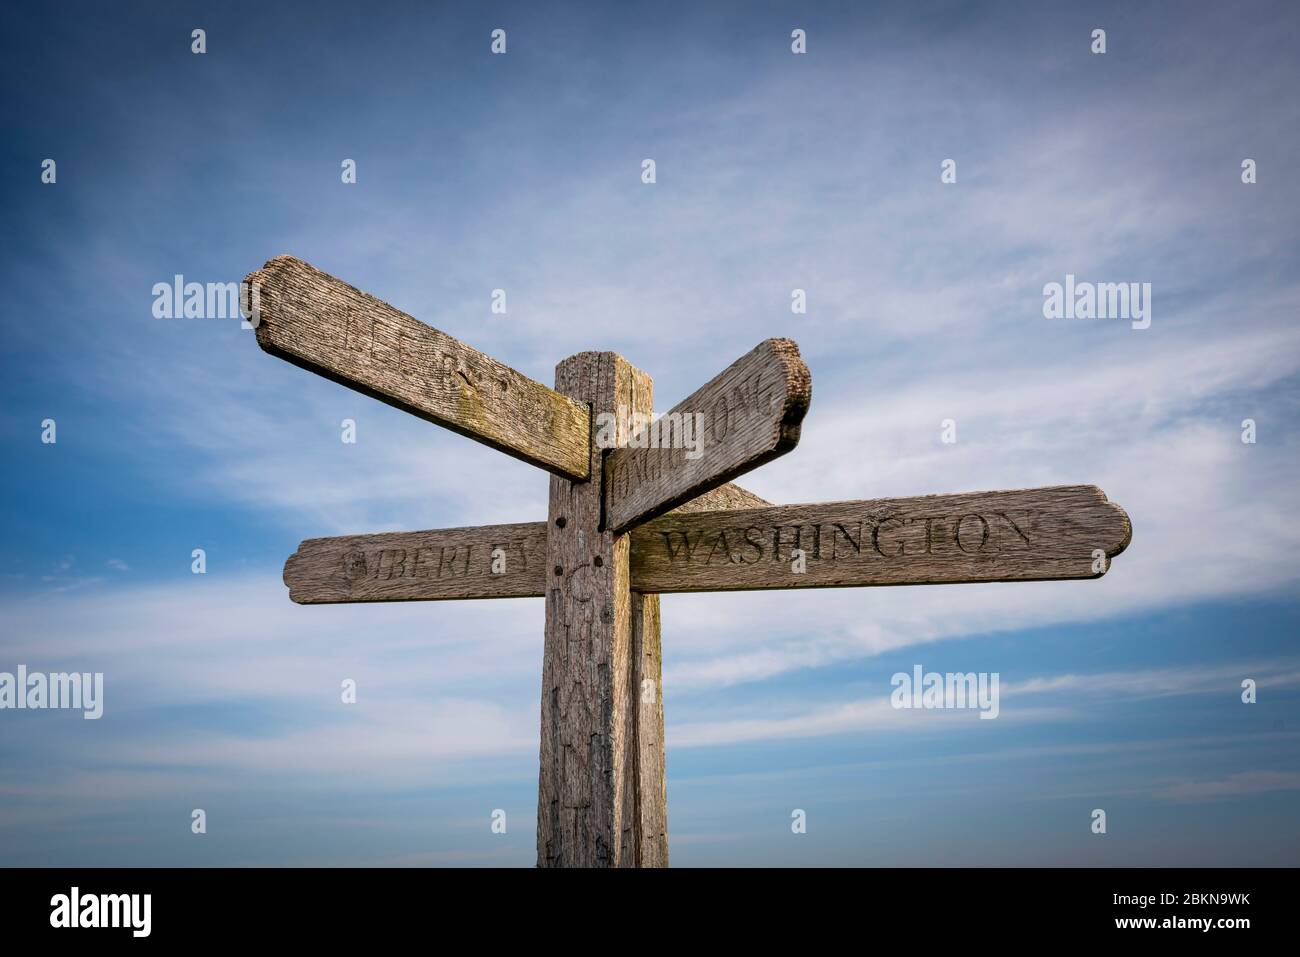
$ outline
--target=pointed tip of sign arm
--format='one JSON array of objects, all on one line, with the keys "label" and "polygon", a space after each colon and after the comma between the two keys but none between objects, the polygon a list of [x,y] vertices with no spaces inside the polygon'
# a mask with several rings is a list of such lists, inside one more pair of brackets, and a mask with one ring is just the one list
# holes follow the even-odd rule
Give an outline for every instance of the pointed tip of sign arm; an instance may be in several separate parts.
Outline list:
[{"label": "pointed tip of sign arm", "polygon": [[300,543],[298,549],[285,560],[282,572],[282,582],[289,591],[289,598],[297,604],[310,604],[295,587],[298,578],[297,569],[301,549],[306,542]]},{"label": "pointed tip of sign arm", "polygon": [[1094,550],[1104,552],[1106,559],[1099,572],[1083,577],[1100,578],[1110,570],[1113,558],[1126,550],[1132,539],[1132,524],[1127,512],[1117,503],[1109,500],[1105,492],[1098,485],[1083,485],[1009,490],[997,494],[1011,496],[1033,496],[1046,503],[1062,533],[1067,533],[1077,541],[1089,543]]},{"label": "pointed tip of sign arm", "polygon": [[[1091,493],[1095,494],[1098,505],[1102,507],[1109,520],[1106,524],[1112,529],[1113,543],[1105,546],[1108,559],[1115,557],[1126,550],[1132,539],[1132,524],[1129,515],[1118,503],[1109,500],[1101,488],[1094,485],[1085,486]],[[1106,568],[1111,566],[1108,560]]]},{"label": "pointed tip of sign arm", "polygon": [[769,347],[784,369],[787,389],[783,415],[778,424],[780,439],[770,456],[774,458],[794,448],[800,437],[801,425],[811,402],[812,386],[810,370],[802,359],[796,342],[787,338],[771,338],[760,344],[759,348]]},{"label": "pointed tip of sign arm", "polygon": [[587,408],[452,337],[294,256],[281,254],[244,279],[257,315],[253,322],[258,344],[265,352],[356,391],[565,478],[581,482],[590,476],[590,416]]}]

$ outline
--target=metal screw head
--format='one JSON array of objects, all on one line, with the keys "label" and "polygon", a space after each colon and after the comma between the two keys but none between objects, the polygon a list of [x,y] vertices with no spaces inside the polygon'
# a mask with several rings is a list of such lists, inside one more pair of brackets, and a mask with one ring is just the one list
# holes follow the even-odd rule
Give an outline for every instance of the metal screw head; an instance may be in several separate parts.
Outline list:
[{"label": "metal screw head", "polygon": [[566,524],[566,519],[564,516],[560,516],[555,519],[555,523],[558,528],[564,528]]}]

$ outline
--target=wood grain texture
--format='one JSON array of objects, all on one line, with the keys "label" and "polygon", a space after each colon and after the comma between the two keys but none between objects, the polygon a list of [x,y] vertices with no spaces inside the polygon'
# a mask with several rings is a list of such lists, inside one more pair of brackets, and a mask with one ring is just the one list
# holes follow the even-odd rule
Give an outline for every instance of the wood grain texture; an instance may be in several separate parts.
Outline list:
[{"label": "wood grain texture", "polygon": [[245,279],[257,291],[260,315],[256,330],[257,343],[267,352],[372,397],[557,474],[580,480],[589,476],[590,415],[588,408],[529,378],[460,341],[292,256],[279,256]]},{"label": "wood grain texture", "polygon": [[633,808],[638,867],[667,867],[669,862],[663,696],[661,611],[659,595],[635,592],[631,593],[633,672],[632,688],[635,696],[636,720],[635,754],[638,786],[633,792],[637,798]]},{"label": "wood grain texture", "polygon": [[[645,713],[638,705],[636,638],[633,631],[633,601],[629,578],[629,538],[603,528],[601,450],[593,441],[590,447],[592,482],[575,482],[552,477],[547,532],[546,622],[543,661],[537,848],[539,867],[601,867],[638,866],[650,857],[643,852],[642,821],[658,816],[645,806],[663,799],[662,772],[652,766],[642,768],[638,722]],[[594,407],[608,406],[618,398],[649,409],[649,378],[614,353],[583,353],[561,362],[556,371],[556,389]],[[642,654],[650,637],[645,630],[647,603],[641,599]]]},{"label": "wood grain texture", "polygon": [[[669,863],[663,697],[662,690],[662,640],[660,598],[654,594],[632,591],[630,595],[631,621],[631,672],[629,706],[634,717],[633,734],[626,760],[634,763],[633,784],[625,789],[624,846],[628,850],[626,864],[642,867],[667,867]],[[615,356],[616,369],[626,368],[625,399],[630,410],[649,413],[653,407],[653,381],[649,375]]]},{"label": "wood grain texture", "polygon": [[[1110,559],[1124,550],[1132,534],[1127,514],[1094,486],[1063,487],[774,507],[723,512],[674,513],[639,527],[632,532],[632,587],[654,593],[1096,578],[1109,568]],[[792,549],[804,551],[806,570],[799,572]],[[1106,557],[1098,564],[1095,549]]]},{"label": "wood grain texture", "polygon": [[485,598],[539,597],[543,594],[547,554],[545,522],[306,539],[286,562],[283,577],[293,601],[303,604]]},{"label": "wood grain texture", "polygon": [[[811,398],[811,376],[793,340],[769,338],[669,411],[658,426],[658,448],[622,447],[633,435],[619,436],[619,445],[605,459],[606,521],[613,530],[622,531],[668,511],[794,448]],[[684,443],[674,435],[663,435],[665,422],[673,422],[676,430],[685,425],[692,440]],[[617,403],[608,407],[593,405],[598,437],[601,412],[620,418]]]}]

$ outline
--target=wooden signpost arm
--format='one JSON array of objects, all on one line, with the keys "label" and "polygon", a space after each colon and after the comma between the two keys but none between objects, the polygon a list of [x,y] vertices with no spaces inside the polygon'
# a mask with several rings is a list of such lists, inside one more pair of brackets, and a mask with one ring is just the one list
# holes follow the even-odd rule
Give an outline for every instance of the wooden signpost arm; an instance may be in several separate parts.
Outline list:
[{"label": "wooden signpost arm", "polygon": [[[1132,531],[1126,512],[1093,485],[800,505],[725,508],[758,498],[729,485],[705,497],[711,508],[696,509],[693,502],[631,531],[631,588],[653,594],[687,592],[1100,578],[1127,545]],[[285,581],[295,602],[313,603],[543,596],[546,585],[546,525],[540,523],[310,539],[286,562]],[[501,551],[496,575],[489,570],[492,549]]]},{"label": "wooden signpost arm", "polygon": [[632,586],[658,593],[1082,579],[1101,577],[1132,537],[1127,513],[1095,486],[1056,487],[691,513],[675,512],[635,528],[632,534]]},{"label": "wooden signpost arm", "polygon": [[581,480],[589,475],[590,415],[587,406],[567,398],[460,341],[294,257],[280,255],[244,280],[257,297],[257,343],[267,352],[369,396],[557,474]]},{"label": "wooden signpost arm", "polygon": [[772,338],[764,341],[658,419],[652,427],[632,431],[631,439],[641,438],[609,453],[605,461],[606,514],[609,526],[622,532],[701,496],[720,485],[792,450],[798,442],[801,424],[811,400],[811,376],[793,340]]}]

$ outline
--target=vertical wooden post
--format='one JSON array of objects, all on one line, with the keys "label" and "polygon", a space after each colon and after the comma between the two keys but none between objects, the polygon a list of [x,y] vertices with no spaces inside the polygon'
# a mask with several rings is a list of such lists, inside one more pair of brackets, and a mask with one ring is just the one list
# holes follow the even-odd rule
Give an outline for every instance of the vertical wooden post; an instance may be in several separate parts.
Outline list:
[{"label": "vertical wooden post", "polygon": [[638,848],[638,867],[668,867],[667,819],[660,602],[659,595],[632,592],[632,620],[634,667],[634,691],[636,695],[637,775],[636,841]]},{"label": "vertical wooden post", "polygon": [[[593,418],[590,480],[579,482],[551,478],[547,550],[546,626],[543,667],[537,844],[539,867],[664,866],[667,862],[658,597],[634,595],[630,590],[628,535],[612,536],[604,527],[603,450],[596,445],[595,414],[651,410],[651,379],[617,354],[588,352],[568,358],[557,366],[556,390],[591,406]],[[645,693],[645,680],[653,681],[652,693]]]}]

